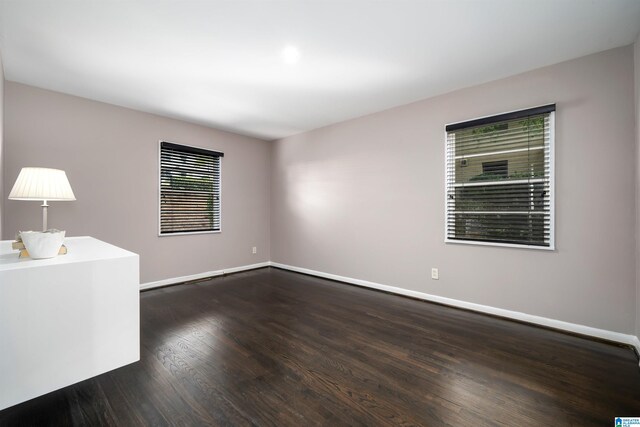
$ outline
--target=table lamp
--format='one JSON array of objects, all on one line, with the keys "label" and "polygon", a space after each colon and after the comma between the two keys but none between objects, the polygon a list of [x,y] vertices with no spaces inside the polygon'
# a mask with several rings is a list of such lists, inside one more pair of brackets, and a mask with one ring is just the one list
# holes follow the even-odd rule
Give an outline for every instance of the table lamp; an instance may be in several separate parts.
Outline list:
[{"label": "table lamp", "polygon": [[20,237],[31,259],[43,259],[55,257],[59,252],[64,241],[65,231],[53,230],[48,230],[47,219],[48,201],[71,201],[76,200],[68,180],[64,171],[55,169],[26,167],[21,170],[9,196],[10,200],[42,201],[43,215],[42,232],[26,231],[20,231]]},{"label": "table lamp", "polygon": [[70,185],[65,172],[62,170],[46,168],[24,167],[20,172],[8,198],[12,200],[42,201],[43,215],[43,231],[47,231],[47,219],[48,201],[74,201],[76,199]]}]

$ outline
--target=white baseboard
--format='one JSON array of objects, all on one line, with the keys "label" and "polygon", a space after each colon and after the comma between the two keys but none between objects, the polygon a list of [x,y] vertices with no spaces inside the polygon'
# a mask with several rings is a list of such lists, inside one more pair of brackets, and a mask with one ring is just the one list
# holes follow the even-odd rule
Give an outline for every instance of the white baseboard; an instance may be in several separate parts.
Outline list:
[{"label": "white baseboard", "polygon": [[591,327],[519,312],[439,296],[381,284],[317,271],[274,262],[270,262],[270,266],[292,271],[375,289],[451,306],[475,311],[548,327],[603,339],[628,345],[635,347],[640,355],[640,340],[635,336]]},{"label": "white baseboard", "polygon": [[639,357],[639,366],[640,364],[640,339],[637,337],[635,337],[633,345],[635,347],[637,356]]},{"label": "white baseboard", "polygon": [[238,272],[260,268],[264,267],[268,267],[271,263],[267,261],[260,263],[211,271],[185,276],[177,277],[151,282],[144,283],[140,285],[140,290],[146,290],[169,285],[185,282],[228,274]]},{"label": "white baseboard", "polygon": [[539,325],[616,342],[635,347],[636,351],[640,356],[640,340],[635,336],[543,317],[454,299],[372,282],[313,270],[269,261],[248,265],[235,267],[149,282],[140,285],[140,290],[146,290],[169,285],[244,271],[271,266],[283,269],[370,288],[451,306],[489,314]]}]

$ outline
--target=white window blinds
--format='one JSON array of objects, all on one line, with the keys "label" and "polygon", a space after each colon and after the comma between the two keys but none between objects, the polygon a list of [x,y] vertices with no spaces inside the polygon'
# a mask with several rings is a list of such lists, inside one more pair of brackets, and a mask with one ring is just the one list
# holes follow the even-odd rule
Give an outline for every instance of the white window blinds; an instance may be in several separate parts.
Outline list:
[{"label": "white window blinds", "polygon": [[554,245],[553,226],[553,135],[555,104],[534,108],[446,126],[446,241],[472,243],[535,247],[552,249]]},{"label": "white window blinds", "polygon": [[221,202],[220,198],[221,160],[224,153],[166,142],[160,142],[160,234],[196,233],[221,231]]}]

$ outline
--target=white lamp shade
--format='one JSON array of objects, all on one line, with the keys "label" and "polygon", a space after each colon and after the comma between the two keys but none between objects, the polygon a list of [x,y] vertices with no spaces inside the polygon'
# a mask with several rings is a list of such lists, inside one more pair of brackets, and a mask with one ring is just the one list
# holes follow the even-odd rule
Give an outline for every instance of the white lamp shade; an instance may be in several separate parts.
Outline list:
[{"label": "white lamp shade", "polygon": [[70,185],[65,172],[62,170],[46,168],[24,167],[21,171],[12,189],[8,198],[12,200],[53,201],[72,201],[76,199]]}]

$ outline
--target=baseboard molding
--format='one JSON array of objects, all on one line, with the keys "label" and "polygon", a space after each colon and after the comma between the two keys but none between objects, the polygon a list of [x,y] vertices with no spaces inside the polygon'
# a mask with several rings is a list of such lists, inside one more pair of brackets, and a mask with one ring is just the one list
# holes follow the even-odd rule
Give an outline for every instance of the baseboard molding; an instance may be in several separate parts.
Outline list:
[{"label": "baseboard molding", "polygon": [[270,266],[270,261],[264,262],[248,265],[229,268],[219,270],[211,271],[185,276],[177,277],[151,282],[144,283],[140,285],[140,291],[166,286],[191,281],[214,277],[232,273],[256,269]]},{"label": "baseboard molding", "polygon": [[270,261],[224,269],[144,283],[139,286],[141,291],[170,285],[256,269],[271,266],[282,269],[379,290],[423,300],[497,316],[569,332],[624,344],[635,348],[636,353],[640,358],[640,340],[635,336],[591,327],[519,312],[449,298],[363,280],[313,270]]},{"label": "baseboard molding", "polygon": [[639,361],[639,366],[640,364],[640,340],[638,337],[634,337],[635,339],[633,345],[635,349],[637,357],[638,357]]},{"label": "baseboard molding", "polygon": [[615,342],[635,347],[636,351],[640,356],[640,340],[635,336],[591,327],[519,312],[439,296],[381,284],[373,282],[336,275],[274,262],[269,262],[271,266],[282,269],[301,273],[379,290],[451,306],[493,315],[579,334]]}]

